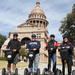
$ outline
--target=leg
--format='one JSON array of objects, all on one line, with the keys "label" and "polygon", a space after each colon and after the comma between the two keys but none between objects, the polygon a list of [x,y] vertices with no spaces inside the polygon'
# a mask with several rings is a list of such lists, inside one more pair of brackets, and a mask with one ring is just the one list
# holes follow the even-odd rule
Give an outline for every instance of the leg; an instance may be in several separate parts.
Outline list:
[{"label": "leg", "polygon": [[32,61],[30,57],[29,59],[29,63],[28,68],[29,66],[29,72],[31,72],[33,67],[33,59]]},{"label": "leg", "polygon": [[11,71],[11,64],[12,63],[8,62],[7,69],[9,71]]},{"label": "leg", "polygon": [[68,64],[68,75],[71,75],[72,67],[72,65]]},{"label": "leg", "polygon": [[52,58],[53,60],[53,71],[55,74],[56,70],[56,54],[53,54]]},{"label": "leg", "polygon": [[36,54],[34,60],[34,72],[37,72],[39,64],[40,57],[39,54]]},{"label": "leg", "polygon": [[72,66],[70,61],[72,60],[67,60],[68,71],[68,75],[71,75],[72,70]]},{"label": "leg", "polygon": [[62,71],[63,75],[65,75],[65,60],[62,60]]},{"label": "leg", "polygon": [[48,54],[48,71],[51,71],[51,54]]},{"label": "leg", "polygon": [[12,68],[13,72],[15,72],[16,66],[16,64],[12,64]]},{"label": "leg", "polygon": [[16,54],[13,59],[12,69],[14,73],[15,72],[16,66],[16,65],[19,61],[19,54]]},{"label": "leg", "polygon": [[12,61],[13,65],[12,63],[12,70],[14,74],[15,72],[16,66],[15,59],[14,57]]}]

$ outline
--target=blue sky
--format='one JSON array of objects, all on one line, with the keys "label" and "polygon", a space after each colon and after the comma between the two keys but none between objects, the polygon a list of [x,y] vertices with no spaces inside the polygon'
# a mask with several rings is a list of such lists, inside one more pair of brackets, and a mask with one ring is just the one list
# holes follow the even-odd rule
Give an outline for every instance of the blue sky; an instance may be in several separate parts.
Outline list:
[{"label": "blue sky", "polygon": [[[8,32],[14,30],[15,30],[18,25],[23,23],[28,19],[28,15],[30,14],[32,10],[35,6],[36,0],[0,0],[0,33],[5,34],[3,35],[8,35]],[[72,9],[72,6],[75,2],[75,0],[40,0],[41,4],[41,7],[44,11],[47,17],[47,19],[49,22],[48,28],[49,32],[49,36],[50,34],[54,34],[56,35],[56,39],[59,41],[60,40],[62,40],[61,33],[60,35],[59,28],[61,24],[60,22],[62,21],[67,14],[68,13],[70,13]]]}]

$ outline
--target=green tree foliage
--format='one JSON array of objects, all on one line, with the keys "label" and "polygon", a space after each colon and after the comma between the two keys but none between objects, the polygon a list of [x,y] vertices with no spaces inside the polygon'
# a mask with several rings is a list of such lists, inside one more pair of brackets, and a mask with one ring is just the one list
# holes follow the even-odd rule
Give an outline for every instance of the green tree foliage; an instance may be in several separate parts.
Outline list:
[{"label": "green tree foliage", "polygon": [[68,14],[67,15],[61,23],[61,26],[59,30],[64,37],[65,35],[69,37],[70,41],[74,44],[72,45],[75,45],[75,5],[74,3],[72,10],[72,12]]},{"label": "green tree foliage", "polygon": [[6,40],[6,36],[0,34],[0,49],[1,47],[5,41]]}]

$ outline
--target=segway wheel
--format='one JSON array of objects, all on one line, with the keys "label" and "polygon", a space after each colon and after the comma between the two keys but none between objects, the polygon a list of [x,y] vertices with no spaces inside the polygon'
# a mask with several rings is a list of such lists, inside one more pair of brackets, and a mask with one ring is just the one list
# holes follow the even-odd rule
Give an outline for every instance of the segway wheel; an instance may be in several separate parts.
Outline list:
[{"label": "segway wheel", "polygon": [[18,75],[18,69],[16,67],[15,71],[15,75]]},{"label": "segway wheel", "polygon": [[56,68],[56,73],[55,71],[56,75],[61,75],[62,74],[61,70],[57,69]]},{"label": "segway wheel", "polygon": [[37,70],[37,75],[40,75],[40,69]]},{"label": "segway wheel", "polygon": [[6,69],[4,67],[2,70],[2,75],[6,75]]},{"label": "segway wheel", "polygon": [[75,75],[75,70],[73,70],[72,73],[72,75]]},{"label": "segway wheel", "polygon": [[28,75],[28,70],[29,69],[25,68],[24,73],[24,75]]},{"label": "segway wheel", "polygon": [[44,67],[42,75],[48,75],[46,73],[48,70],[49,69],[45,68]]}]

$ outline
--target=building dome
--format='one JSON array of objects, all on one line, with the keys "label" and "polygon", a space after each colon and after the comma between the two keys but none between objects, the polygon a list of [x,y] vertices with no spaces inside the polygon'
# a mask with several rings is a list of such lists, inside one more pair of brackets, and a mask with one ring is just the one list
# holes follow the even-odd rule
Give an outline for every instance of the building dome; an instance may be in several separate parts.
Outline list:
[{"label": "building dome", "polygon": [[31,12],[29,15],[28,20],[27,19],[26,23],[30,23],[32,25],[39,27],[43,27],[43,28],[47,27],[48,23],[48,20],[47,22],[46,17],[44,12],[41,8],[40,5],[40,1],[38,0],[36,2],[36,6],[35,7]]},{"label": "building dome", "polygon": [[39,7],[37,6],[32,10],[31,14],[36,14],[45,15],[44,11]]},{"label": "building dome", "polygon": [[40,6],[40,2],[41,1],[37,0],[36,5],[36,7],[32,10],[30,15],[29,16],[30,20],[32,18],[39,18],[46,19],[46,17],[44,12],[41,8]]}]

